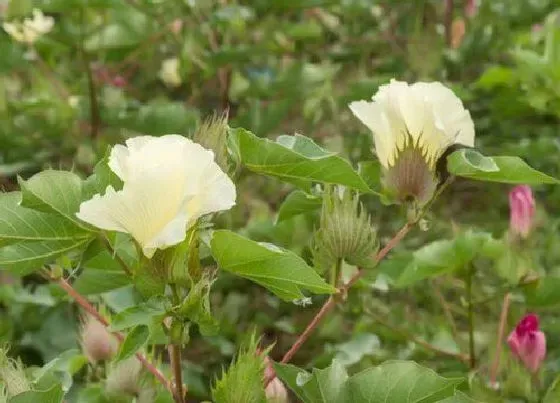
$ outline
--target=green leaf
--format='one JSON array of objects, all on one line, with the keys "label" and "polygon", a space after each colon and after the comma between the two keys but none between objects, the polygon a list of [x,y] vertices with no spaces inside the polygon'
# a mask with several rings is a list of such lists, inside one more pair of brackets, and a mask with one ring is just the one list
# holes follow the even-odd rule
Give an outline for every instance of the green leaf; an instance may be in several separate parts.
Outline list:
[{"label": "green leaf", "polygon": [[298,215],[319,210],[322,204],[322,199],[317,196],[310,195],[300,190],[295,190],[286,197],[279,209],[277,220],[279,222],[286,220]]},{"label": "green leaf", "polygon": [[[439,403],[483,403],[478,401],[473,399],[462,392],[456,390],[455,395],[454,395],[438,402]],[[548,402],[543,402],[543,403],[547,403]]]},{"label": "green leaf", "polygon": [[382,189],[381,179],[382,175],[382,167],[379,161],[364,161],[359,163],[359,172],[364,181],[366,182],[370,189],[374,189],[374,193],[381,194],[380,189]]},{"label": "green leaf", "polygon": [[6,246],[0,249],[0,268],[5,269],[17,275],[26,275],[42,267],[43,265],[51,262],[58,257],[73,250],[84,247],[92,238],[79,238],[71,240],[27,242]]},{"label": "green leaf", "polygon": [[149,327],[146,325],[138,325],[131,330],[126,336],[124,341],[121,345],[117,356],[115,361],[118,362],[126,359],[130,357],[134,354],[146,344],[149,338],[150,334]]},{"label": "green leaf", "polygon": [[[74,288],[81,294],[86,295],[90,295],[103,293],[123,287],[131,284],[131,280],[117,261],[115,257],[109,252],[104,244],[99,238],[89,244],[81,259],[81,266],[83,270],[73,284]],[[124,260],[125,255],[119,245],[115,245],[116,253]]]},{"label": "green leaf", "polygon": [[179,313],[192,322],[196,323],[199,327],[200,333],[205,336],[209,336],[216,335],[218,331],[218,323],[211,314],[210,301],[210,291],[213,281],[206,277],[203,277],[199,282],[192,286],[187,297],[179,309]]},{"label": "green leaf", "polygon": [[526,184],[530,185],[545,184],[560,184],[559,180],[538,171],[526,164],[521,158],[512,156],[504,156],[486,157],[474,150],[470,149],[461,149],[451,154],[447,159],[449,172],[455,175],[475,180],[515,184]]},{"label": "green leaf", "polygon": [[368,186],[352,167],[349,162],[319,147],[309,139],[299,135],[293,136],[281,136],[278,142],[259,138],[244,128],[231,129],[229,138],[230,148],[237,159],[253,172],[273,176],[308,190],[312,182],[320,182],[344,185],[365,192],[371,192]]},{"label": "green leaf", "polygon": [[557,291],[560,289],[560,277],[547,276],[538,280],[538,283],[530,285],[524,288],[527,304],[532,307],[543,307],[554,306],[560,304],[560,292]]},{"label": "green leaf", "polygon": [[548,389],[542,403],[556,403],[560,401],[560,375],[558,375]]},{"label": "green leaf", "polygon": [[83,183],[83,195],[84,199],[88,199],[92,197],[96,194],[104,194],[108,186],[112,186],[116,190],[121,190],[123,185],[122,181],[110,168],[108,164],[110,153],[110,149],[108,149],[104,157],[95,165],[93,172]]},{"label": "green leaf", "polygon": [[413,253],[413,257],[397,280],[396,287],[406,287],[424,279],[438,276],[456,271],[461,269],[478,256],[484,256],[489,253],[487,249],[487,244],[496,242],[490,234],[481,232],[467,231],[453,240],[438,240],[422,247]]},{"label": "green leaf", "polygon": [[421,366],[414,362],[408,361],[388,361],[374,368],[368,369],[353,376],[346,382],[345,387],[340,394],[340,398],[337,403],[383,403],[387,402],[396,403],[408,403],[419,402],[426,403],[437,402],[447,397],[453,396],[456,386],[464,381],[460,378],[447,379],[438,375],[432,370]]},{"label": "green leaf", "polygon": [[343,365],[334,359],[332,363],[328,368],[320,370],[314,368],[311,374],[288,364],[281,364],[275,363],[274,367],[278,376],[282,380],[306,403],[314,403],[318,402],[327,403],[336,403],[340,401],[340,394],[348,378],[348,375]]},{"label": "green leaf", "polygon": [[306,289],[314,293],[323,294],[328,294],[336,291],[333,287],[326,283],[303,259],[291,252],[270,244],[258,243],[227,230],[214,231],[211,243],[212,254],[222,269],[255,282],[267,288],[284,300],[290,301],[303,298],[302,289]]},{"label": "green leaf", "polygon": [[29,391],[21,393],[17,395],[10,399],[10,403],[39,403],[37,402],[46,403],[60,403],[63,401],[64,395],[61,385],[55,385],[50,388],[46,390],[42,391]]},{"label": "green leaf", "polygon": [[78,349],[71,349],[64,352],[46,364],[39,370],[34,373],[34,384],[40,384],[44,381],[48,384],[49,383],[48,376],[55,377],[54,379],[61,379],[63,391],[68,391],[71,387],[73,383],[73,375],[82,369],[88,362],[87,358]]},{"label": "green leaf", "polygon": [[11,244],[24,241],[71,241],[80,238],[87,238],[92,234],[85,231],[81,228],[66,220],[61,220],[59,216],[38,211],[20,206],[21,196],[21,192],[11,192],[9,193],[0,194],[0,246]]},{"label": "green leaf", "polygon": [[22,193],[21,206],[45,212],[59,214],[81,227],[85,225],[79,221],[75,215],[78,210],[82,200],[82,181],[78,176],[70,172],[64,171],[48,170],[36,174],[26,181],[19,178],[19,182]]},{"label": "green leaf", "polygon": [[126,309],[114,316],[110,328],[111,331],[118,331],[140,325],[149,325],[153,318],[164,315],[166,312],[165,304],[166,300],[164,297],[159,296],[150,298],[147,302],[144,302]]}]

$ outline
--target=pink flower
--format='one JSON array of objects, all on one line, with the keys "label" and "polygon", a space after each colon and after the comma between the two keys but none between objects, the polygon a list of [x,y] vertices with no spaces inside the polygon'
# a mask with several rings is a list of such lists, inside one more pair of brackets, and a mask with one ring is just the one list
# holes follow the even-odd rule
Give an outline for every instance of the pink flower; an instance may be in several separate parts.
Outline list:
[{"label": "pink flower", "polygon": [[468,0],[465,2],[464,9],[465,15],[469,18],[471,18],[475,16],[477,12],[478,6],[477,1],[475,0]]},{"label": "pink flower", "polygon": [[530,372],[536,373],[545,357],[546,353],[546,338],[543,332],[539,331],[539,317],[533,314],[528,314],[519,322],[514,330],[509,334],[507,341],[514,355],[519,358]]},{"label": "pink flower", "polygon": [[527,238],[533,226],[533,223],[535,211],[535,203],[532,192],[530,187],[526,185],[518,185],[511,190],[509,194],[510,208],[510,231],[515,235],[519,236],[524,239]]}]

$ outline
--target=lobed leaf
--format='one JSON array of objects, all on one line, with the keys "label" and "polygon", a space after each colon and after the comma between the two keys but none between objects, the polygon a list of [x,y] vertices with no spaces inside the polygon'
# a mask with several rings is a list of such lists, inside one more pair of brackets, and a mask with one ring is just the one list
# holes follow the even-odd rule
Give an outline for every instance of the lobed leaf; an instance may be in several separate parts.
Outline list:
[{"label": "lobed leaf", "polygon": [[273,176],[309,191],[312,182],[320,182],[347,186],[366,193],[372,191],[360,176],[352,167],[348,161],[321,148],[310,139],[300,135],[290,136],[280,136],[277,142],[266,139],[259,138],[243,128],[231,129],[229,140],[231,149],[236,159],[253,172]]}]

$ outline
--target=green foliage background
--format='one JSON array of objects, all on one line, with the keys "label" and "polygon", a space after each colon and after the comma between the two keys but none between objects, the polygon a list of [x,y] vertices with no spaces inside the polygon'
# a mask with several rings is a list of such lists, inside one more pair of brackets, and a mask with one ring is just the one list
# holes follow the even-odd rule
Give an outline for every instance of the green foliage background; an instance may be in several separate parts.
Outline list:
[{"label": "green foliage background", "polygon": [[[300,133],[355,163],[374,159],[370,134],[348,111],[349,101],[368,98],[388,79],[442,81],[451,86],[474,116],[478,149],[486,155],[519,155],[535,168],[559,178],[560,172],[560,0],[507,1],[480,1],[474,17],[466,15],[466,1],[270,0],[237,1],[165,0],[17,0],[0,2],[1,13],[6,20],[26,15],[36,6],[55,18],[55,29],[37,42],[33,51],[0,32],[0,182],[5,190],[18,189],[17,176],[25,179],[47,167],[70,169],[82,177],[92,173],[96,161],[104,156],[107,147],[133,135],[177,133],[191,136],[202,119],[216,111],[228,110],[230,126],[247,128],[261,138]],[[472,227],[500,239],[508,229],[508,186],[459,179],[437,202],[427,221],[428,232],[415,231],[381,266],[360,282],[296,356],[294,363],[303,367],[326,367],[334,357],[352,373],[389,359],[411,359],[450,377],[466,374],[466,365],[413,343],[418,338],[448,352],[466,351],[466,317],[461,285],[450,274],[428,279],[402,279],[412,252],[433,241],[451,242],[455,235]],[[531,240],[529,263],[521,265],[506,259],[481,261],[475,283],[476,335],[481,373],[487,373],[493,356],[501,299],[506,290],[515,290],[508,329],[528,310],[539,312],[549,345],[544,383],[549,384],[560,369],[560,318],[558,314],[560,275],[560,190],[556,187],[535,186],[538,226]],[[223,271],[209,297],[220,328],[219,336],[203,336],[195,331],[186,350],[185,380],[194,399],[209,398],[209,386],[252,330],[264,336],[264,343],[276,342],[270,356],[280,358],[315,313],[323,297],[316,296],[307,308],[281,301],[257,285]],[[26,365],[41,365],[64,351],[78,347],[76,312],[59,290],[35,275],[20,278],[0,271],[0,342],[7,342]],[[293,186],[242,169],[238,186],[238,206],[218,220],[218,225],[258,241],[271,242],[312,261],[310,242],[320,214],[295,215],[276,221],[277,212]],[[371,194],[362,198],[384,241],[402,225],[404,212],[383,205]],[[128,286],[94,297],[116,311],[132,306],[140,299]],[[167,88],[157,76],[163,59],[178,57],[183,85]],[[120,281],[119,270],[109,257],[91,264],[96,281]],[[453,264],[438,245],[429,244],[430,268],[439,258],[438,274],[451,273]],[[457,19],[464,21],[465,33],[456,47],[450,44],[457,40]],[[527,275],[544,277],[539,283],[518,286]],[[506,372],[514,373],[506,351],[502,363]],[[455,317],[456,336],[448,324],[449,312]],[[75,286],[86,295],[89,281]],[[445,8],[453,3],[451,20]]]}]

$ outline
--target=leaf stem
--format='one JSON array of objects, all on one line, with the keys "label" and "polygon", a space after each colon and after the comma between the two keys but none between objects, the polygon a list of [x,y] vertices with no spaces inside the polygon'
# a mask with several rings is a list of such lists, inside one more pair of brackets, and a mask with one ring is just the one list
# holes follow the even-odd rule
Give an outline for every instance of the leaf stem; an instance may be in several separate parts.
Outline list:
[{"label": "leaf stem", "polygon": [[181,343],[172,343],[168,345],[168,350],[170,362],[173,372],[175,387],[176,394],[175,395],[175,399],[177,403],[184,403],[184,396],[182,376],[181,357]]},{"label": "leaf stem", "polygon": [[118,254],[109,241],[105,236],[101,235],[100,238],[104,245],[111,254],[113,257],[119,264],[123,270],[128,276],[132,276],[132,272],[131,270],[126,263]]},{"label": "leaf stem", "polygon": [[451,329],[452,335],[455,342],[457,343],[458,339],[458,332],[456,324],[453,315],[449,306],[441,290],[437,280],[431,281],[431,283],[437,297],[443,310],[445,316],[448,322]]},{"label": "leaf stem", "polygon": [[336,263],[335,264],[331,269],[330,278],[330,283],[333,287],[337,287],[342,264],[342,259],[337,259]]},{"label": "leaf stem", "polygon": [[387,328],[396,332],[400,334],[407,339],[418,345],[438,354],[448,356],[456,359],[462,362],[467,363],[469,360],[469,356],[465,354],[452,352],[441,349],[411,334],[405,330],[390,324],[376,314],[368,310],[367,313],[376,321]]},{"label": "leaf stem", "polygon": [[[95,319],[106,327],[109,327],[109,323],[96,309],[87,299],[80,294],[63,278],[57,279],[52,277],[50,273],[44,272],[51,281],[56,281],[61,288],[71,297],[88,313]],[[171,384],[166,378],[161,371],[148,361],[144,355],[140,353],[136,353],[135,356],[140,361],[144,368],[154,375],[154,376],[173,396],[175,393]],[[121,344],[124,340],[124,336],[118,332],[111,332]]]},{"label": "leaf stem", "polygon": [[476,367],[475,342],[474,337],[474,307],[472,295],[473,267],[469,267],[465,280],[466,284],[466,295],[468,307],[468,322],[469,344],[469,360],[470,368],[473,369]]},{"label": "leaf stem", "polygon": [[505,329],[510,303],[511,295],[508,291],[504,296],[500,318],[497,340],[496,344],[496,348],[490,374],[490,382],[491,386],[495,385],[500,362],[503,339],[504,339]]}]

